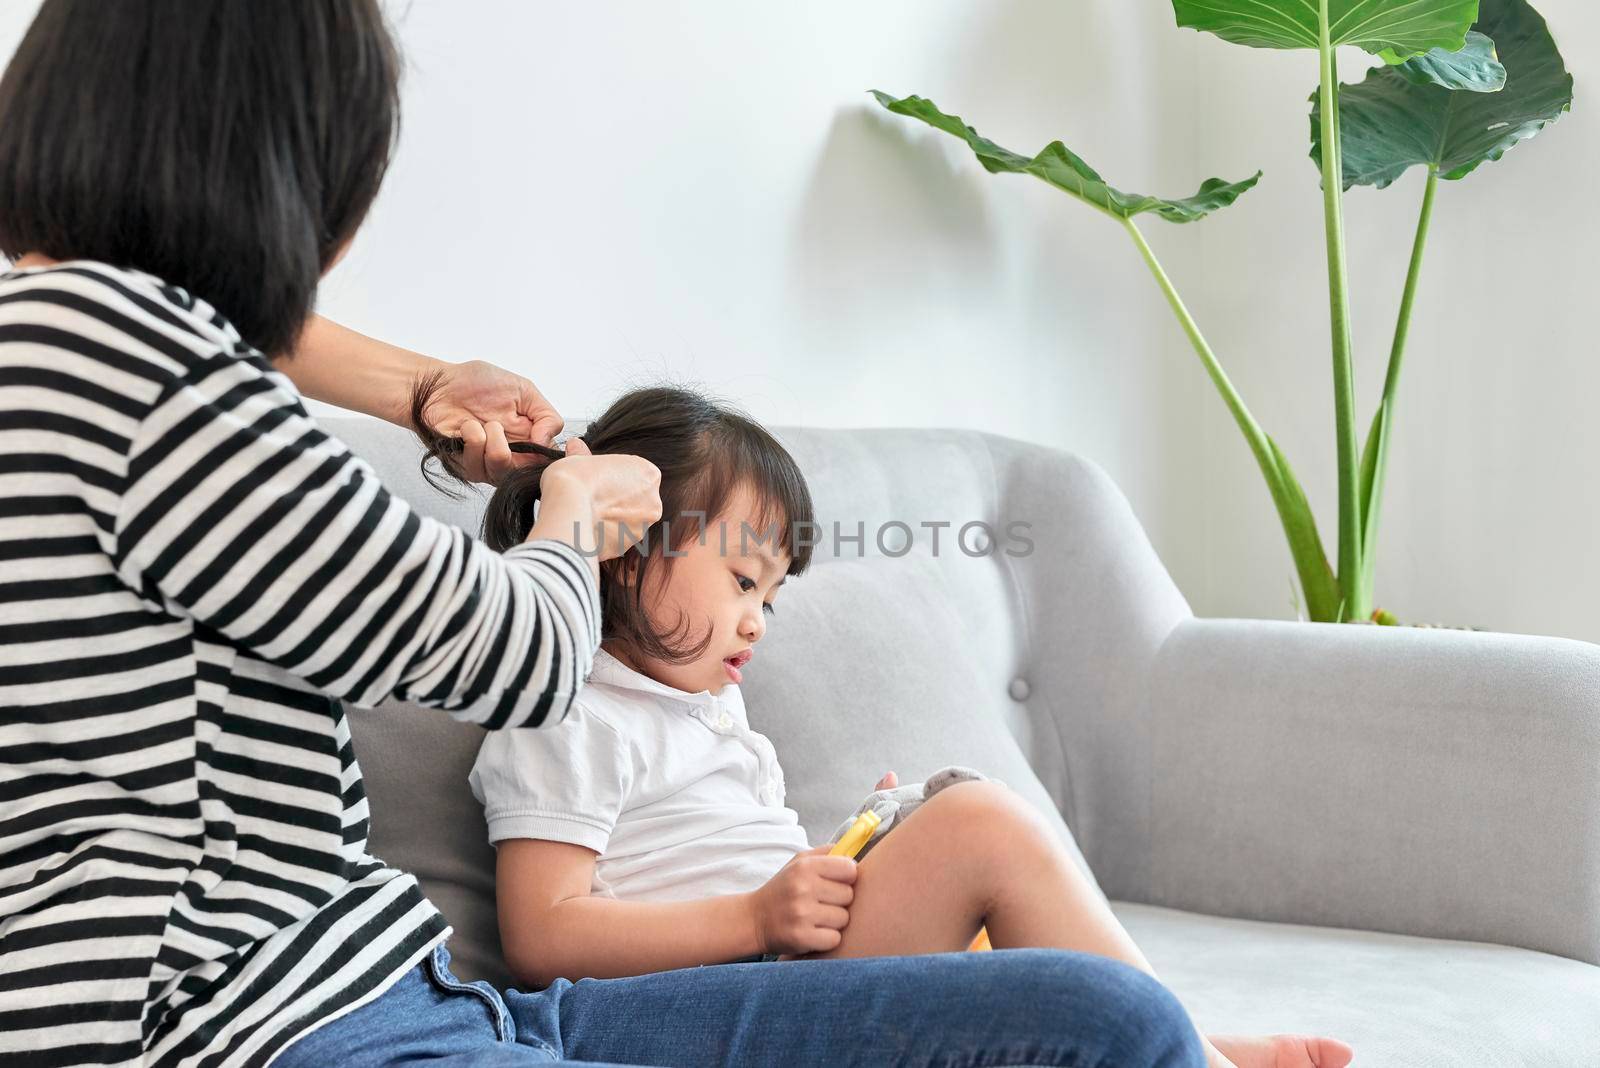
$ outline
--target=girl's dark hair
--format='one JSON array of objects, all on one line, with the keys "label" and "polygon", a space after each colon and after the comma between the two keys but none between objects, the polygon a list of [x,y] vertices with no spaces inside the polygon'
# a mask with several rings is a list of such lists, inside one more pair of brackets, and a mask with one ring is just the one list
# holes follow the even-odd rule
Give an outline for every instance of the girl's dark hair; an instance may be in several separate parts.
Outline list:
[{"label": "girl's dark hair", "polygon": [[13,259],[32,251],[57,259],[91,259],[150,273],[210,303],[255,347],[271,355],[287,355],[312,310],[319,277],[356,231],[379,190],[397,134],[399,58],[377,0],[118,0],[45,0],[0,81],[0,252]]},{"label": "girl's dark hair", "polygon": [[[632,654],[669,663],[686,663],[702,654],[711,635],[692,645],[681,644],[695,623],[681,618],[665,635],[650,625],[642,601],[646,576],[658,568],[669,569],[676,558],[664,555],[667,548],[678,550],[702,535],[721,540],[711,528],[740,486],[747,487],[760,509],[746,542],[754,546],[758,537],[791,557],[787,575],[802,575],[811,561],[815,519],[810,493],[797,463],[770,433],[747,416],[689,389],[662,386],[629,390],[589,425],[580,437],[594,454],[632,454],[650,461],[661,471],[662,518],[645,531],[642,545],[600,565],[603,639],[616,641]],[[532,526],[544,468],[565,454],[555,449],[531,446],[540,461],[521,467],[495,490],[484,513],[483,540],[498,552],[523,542]],[[426,449],[422,470],[437,487],[429,463],[436,464],[451,478],[466,481],[456,460],[461,440],[438,434],[422,416],[440,380],[436,374],[420,382],[413,395],[412,422]],[[726,542],[734,552],[742,532],[729,526]],[[618,581],[625,572],[631,581]]]}]

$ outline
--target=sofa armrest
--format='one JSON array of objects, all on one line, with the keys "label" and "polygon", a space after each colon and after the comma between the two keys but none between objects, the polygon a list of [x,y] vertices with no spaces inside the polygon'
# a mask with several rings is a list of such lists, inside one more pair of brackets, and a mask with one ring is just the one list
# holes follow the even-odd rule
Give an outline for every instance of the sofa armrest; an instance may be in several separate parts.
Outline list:
[{"label": "sofa armrest", "polygon": [[1179,624],[1158,654],[1151,683],[1152,807],[1151,903],[1213,914],[1506,944],[1600,964],[1600,646],[1571,640],[1429,629],[1198,619]]}]

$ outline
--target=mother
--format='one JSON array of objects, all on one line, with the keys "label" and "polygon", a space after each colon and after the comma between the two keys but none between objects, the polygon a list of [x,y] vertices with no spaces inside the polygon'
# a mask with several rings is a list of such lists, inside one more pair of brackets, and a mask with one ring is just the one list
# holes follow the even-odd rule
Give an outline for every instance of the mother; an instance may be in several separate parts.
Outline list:
[{"label": "mother", "polygon": [[[636,457],[570,455],[545,471],[542,513],[527,544],[498,556],[461,532],[416,515],[305,413],[300,392],[397,419],[424,360],[311,317],[318,279],[345,250],[378,190],[397,128],[397,57],[376,1],[47,0],[0,83],[0,247],[18,266],[0,280],[0,1064],[520,1064],[553,1059],[651,1063],[1200,1064],[1194,1033],[1168,993],[1138,972],[1105,959],[1048,951],[717,967],[508,993],[452,979],[443,946],[449,928],[411,877],[366,854],[366,802],[340,699],[368,705],[394,694],[496,730],[557,724],[589,670],[599,634],[595,563],[572,547],[578,528],[657,518],[656,469]],[[481,365],[451,367],[436,421],[468,439],[471,463],[491,474],[511,462],[504,430],[548,442],[561,423],[528,382]]]}]

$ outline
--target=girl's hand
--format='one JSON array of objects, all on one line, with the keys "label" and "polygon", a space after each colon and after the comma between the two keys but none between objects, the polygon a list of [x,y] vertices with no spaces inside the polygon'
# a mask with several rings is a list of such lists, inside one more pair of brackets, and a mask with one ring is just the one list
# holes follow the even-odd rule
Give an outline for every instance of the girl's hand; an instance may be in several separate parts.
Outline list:
[{"label": "girl's hand", "polygon": [[842,942],[842,929],[846,927],[856,873],[856,863],[852,858],[827,855],[831,845],[823,845],[795,855],[772,879],[749,896],[753,922],[762,953],[795,954],[832,951]]},{"label": "girl's hand", "polygon": [[874,791],[893,789],[898,786],[898,780],[895,772],[889,771],[885,775],[877,784],[874,788]]},{"label": "girl's hand", "polygon": [[530,380],[481,360],[439,365],[443,375],[423,417],[442,434],[461,437],[465,445],[459,459],[463,471],[474,481],[497,484],[522,464],[538,461],[538,456],[510,452],[509,440],[525,440],[548,446],[564,426],[564,421]]}]

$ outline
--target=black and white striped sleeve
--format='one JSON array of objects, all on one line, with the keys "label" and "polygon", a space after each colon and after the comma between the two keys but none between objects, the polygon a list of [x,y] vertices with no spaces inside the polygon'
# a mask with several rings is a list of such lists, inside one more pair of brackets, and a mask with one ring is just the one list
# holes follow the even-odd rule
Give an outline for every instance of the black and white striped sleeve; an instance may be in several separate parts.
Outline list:
[{"label": "black and white striped sleeve", "polygon": [[537,541],[499,555],[461,531],[418,514],[384,489],[370,467],[317,427],[295,397],[261,361],[221,353],[192,363],[160,394],[130,445],[115,532],[115,563],[121,578],[155,607],[183,614],[333,695],[367,706],[391,696],[441,708],[490,728],[557,723],[589,672],[599,639],[599,597],[591,567],[573,548],[556,541]]}]

